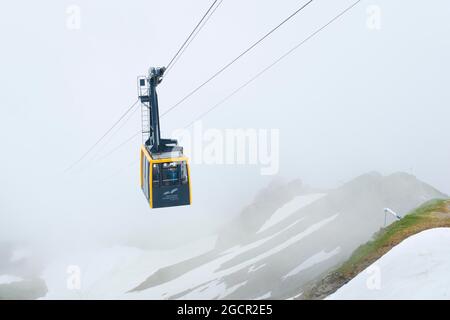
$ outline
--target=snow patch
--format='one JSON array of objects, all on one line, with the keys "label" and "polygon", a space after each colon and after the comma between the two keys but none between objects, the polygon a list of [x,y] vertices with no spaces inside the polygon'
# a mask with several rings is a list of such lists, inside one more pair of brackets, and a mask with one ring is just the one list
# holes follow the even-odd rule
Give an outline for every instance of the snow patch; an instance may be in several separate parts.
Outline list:
[{"label": "snow patch", "polygon": [[255,272],[260,269],[266,266],[266,263],[265,263],[261,265],[256,267],[254,265],[250,266],[249,270],[247,271],[250,273]]},{"label": "snow patch", "polygon": [[424,231],[408,238],[396,246],[349,282],[326,299],[450,299],[450,278],[447,273],[450,268],[450,228],[437,228]]},{"label": "snow patch", "polygon": [[[48,292],[44,299],[119,299],[127,292],[147,279],[148,275],[163,267],[175,264],[196,255],[202,254],[213,249],[217,237],[208,237],[172,250],[150,251],[144,251],[137,248],[120,246],[113,247],[101,250],[94,250],[90,252],[70,253],[50,264],[44,271],[43,278],[48,288]],[[79,268],[81,288],[72,288],[66,284],[71,276],[68,266],[75,266]],[[162,291],[156,298],[160,299],[165,291]]]},{"label": "snow patch", "polygon": [[318,200],[327,194],[311,194],[309,195],[304,195],[295,197],[294,199],[284,205],[273,213],[272,215],[260,229],[258,233],[263,231],[273,226],[282,221],[300,209]]},{"label": "snow patch", "polygon": [[303,292],[300,292],[300,293],[291,297],[286,299],[287,300],[295,300],[299,298],[303,295]]},{"label": "snow patch", "polygon": [[24,280],[23,279],[19,277],[12,275],[0,275],[0,285],[8,284],[16,282],[20,282]]},{"label": "snow patch", "polygon": [[265,294],[258,297],[253,300],[259,300],[270,299],[271,295],[271,291],[270,291],[266,293]]},{"label": "snow patch", "polygon": [[[193,284],[198,283],[198,279],[201,279],[205,285],[190,292],[179,298],[186,299],[210,299],[223,297],[223,292],[227,289],[223,278],[245,268],[249,268],[264,259],[284,249],[318,230],[336,218],[338,213],[328,218],[318,222],[305,230],[286,241],[257,256],[238,264],[225,269],[220,270],[223,264],[249,249],[255,247],[254,243],[248,245],[241,248],[235,246],[235,250],[228,250],[223,255],[184,274],[177,278],[142,291],[129,293],[126,298],[133,299],[159,299],[161,292],[167,292],[169,296],[176,295],[194,286]],[[260,244],[266,242],[267,238],[255,242]]]},{"label": "snow patch", "polygon": [[226,289],[225,291],[221,293],[221,295],[216,299],[222,299],[227,296],[234,292],[241,287],[247,284],[248,281],[244,281],[231,287]]},{"label": "snow patch", "polygon": [[263,253],[238,265],[229,268],[229,274],[254,264],[259,261],[279,252],[309,235],[318,230],[336,218],[339,214],[336,214],[315,224],[309,227],[304,231],[292,237],[279,245],[274,247]]},{"label": "snow patch", "polygon": [[340,247],[336,247],[335,249],[329,252],[326,252],[323,250],[315,254],[306,260],[301,264],[292,270],[287,274],[283,277],[283,280],[298,273],[326,260],[336,255],[340,252]]}]

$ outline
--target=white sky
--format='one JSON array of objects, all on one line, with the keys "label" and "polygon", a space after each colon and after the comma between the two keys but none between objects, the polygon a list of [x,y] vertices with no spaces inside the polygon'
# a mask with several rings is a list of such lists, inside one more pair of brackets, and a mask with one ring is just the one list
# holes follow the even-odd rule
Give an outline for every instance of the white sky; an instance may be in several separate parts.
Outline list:
[{"label": "white sky", "polygon": [[[0,131],[2,139],[2,182],[0,198],[0,240],[47,240],[52,243],[87,241],[94,235],[110,241],[150,241],[146,236],[169,243],[176,235],[182,238],[193,231],[204,233],[239,212],[244,205],[250,203],[255,193],[273,179],[300,179],[313,186],[335,186],[360,174],[375,170],[387,174],[397,171],[409,172],[446,193],[450,193],[449,103],[450,47],[449,2],[444,0],[423,1],[399,0],[364,1],[342,18],[262,77],[205,118],[204,128],[279,128],[281,136],[280,173],[278,177],[262,177],[258,167],[192,165],[193,205],[188,208],[170,209],[158,214],[149,211],[139,188],[137,164],[129,166],[138,156],[140,137],[101,162],[91,161],[93,155],[69,175],[62,173],[63,169],[77,158],[101,135],[136,98],[136,76],[147,73],[148,67],[165,65],[203,14],[211,1],[126,1],[16,1],[3,4],[0,13],[1,64],[0,83]],[[228,62],[306,1],[226,0],[159,88],[160,106],[162,112]],[[345,0],[315,0],[306,10],[284,26],[260,46],[164,119],[161,125],[166,135],[191,121],[353,2]],[[140,129],[139,113],[98,154],[105,153]],[[66,29],[66,8],[73,3],[81,8],[81,30]],[[366,25],[368,5],[377,5],[382,9],[381,31],[369,30]]]}]

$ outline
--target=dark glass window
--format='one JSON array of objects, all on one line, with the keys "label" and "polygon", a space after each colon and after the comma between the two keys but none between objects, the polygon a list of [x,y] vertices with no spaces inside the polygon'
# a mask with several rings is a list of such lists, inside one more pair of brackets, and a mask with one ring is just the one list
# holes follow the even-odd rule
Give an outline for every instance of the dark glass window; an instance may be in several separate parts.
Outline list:
[{"label": "dark glass window", "polygon": [[153,175],[152,177],[153,181],[153,185],[155,186],[159,186],[160,182],[160,164],[153,164]]},{"label": "dark glass window", "polygon": [[187,184],[188,182],[188,177],[187,166],[186,162],[182,162],[180,166],[181,166],[181,183],[183,184]]},{"label": "dark glass window", "polygon": [[179,184],[180,168],[180,164],[179,164],[175,162],[172,162],[168,163],[162,163],[162,185],[166,186],[175,185]]}]

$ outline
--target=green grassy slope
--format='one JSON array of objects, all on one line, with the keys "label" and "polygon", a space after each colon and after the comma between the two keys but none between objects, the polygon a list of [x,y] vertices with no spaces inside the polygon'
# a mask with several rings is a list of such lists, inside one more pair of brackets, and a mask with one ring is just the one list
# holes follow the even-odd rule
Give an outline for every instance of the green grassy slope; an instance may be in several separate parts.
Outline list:
[{"label": "green grassy slope", "polygon": [[307,288],[302,296],[303,299],[320,299],[325,297],[334,292],[382,256],[392,248],[408,237],[428,229],[442,227],[450,227],[450,200],[433,200],[424,204],[410,213],[400,220],[393,223],[375,234],[372,240],[356,249],[350,258],[337,269],[325,276],[321,281],[312,284]]}]

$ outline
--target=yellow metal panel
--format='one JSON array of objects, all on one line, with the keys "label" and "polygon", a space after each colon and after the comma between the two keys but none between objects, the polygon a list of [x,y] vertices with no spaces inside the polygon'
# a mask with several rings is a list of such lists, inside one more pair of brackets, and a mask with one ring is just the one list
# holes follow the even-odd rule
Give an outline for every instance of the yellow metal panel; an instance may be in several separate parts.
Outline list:
[{"label": "yellow metal panel", "polygon": [[153,164],[150,160],[149,165],[149,202],[150,208],[153,208],[153,173]]},{"label": "yellow metal panel", "polygon": [[149,180],[148,179],[149,187],[148,185],[149,195],[149,204],[151,208],[153,208],[152,204],[153,200],[152,186],[152,171],[150,171],[151,170],[153,170],[152,165],[152,161],[153,161],[150,155],[146,149],[144,145],[141,145],[141,187],[142,187],[144,182],[143,179],[143,159],[144,155],[146,157],[149,164]]},{"label": "yellow metal panel", "polygon": [[178,162],[181,162],[186,161],[187,163],[188,159],[187,157],[178,157],[176,158],[172,158],[156,159],[152,159],[151,161],[156,164],[159,163]]},{"label": "yellow metal panel", "polygon": [[145,156],[149,163],[149,204],[152,209],[153,207],[153,164],[156,164],[172,162],[186,162],[187,171],[188,175],[189,193],[189,197],[190,205],[192,202],[192,196],[191,185],[190,172],[189,159],[186,157],[167,158],[163,159],[153,159],[150,154],[147,150],[143,144],[141,147],[141,188],[143,185],[143,157]]},{"label": "yellow metal panel", "polygon": [[151,161],[152,159],[150,155],[144,145],[141,145],[141,152],[144,153],[145,156],[147,157],[148,161]]},{"label": "yellow metal panel", "polygon": [[143,154],[141,149],[140,154],[140,185],[142,189],[143,186]]},{"label": "yellow metal panel", "polygon": [[186,164],[188,176],[189,192],[189,203],[192,204],[192,193],[191,188],[190,171],[190,167],[188,161],[186,161]]}]

